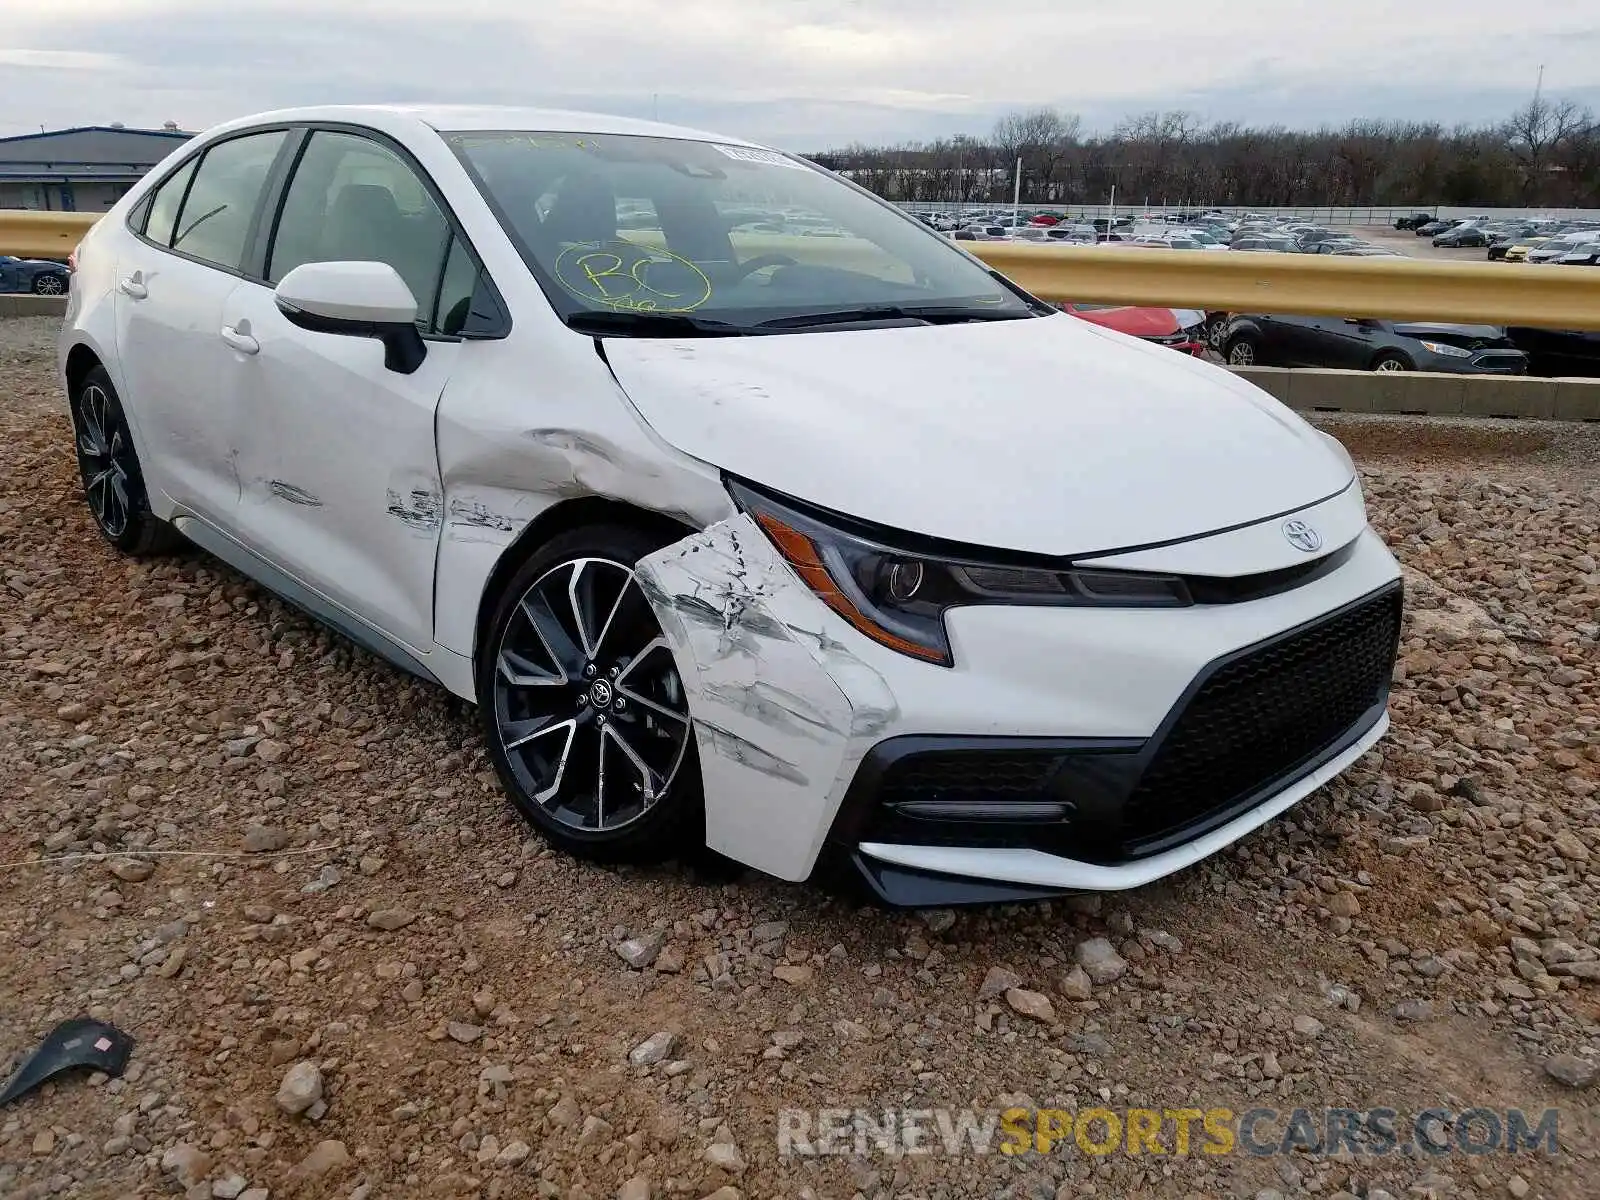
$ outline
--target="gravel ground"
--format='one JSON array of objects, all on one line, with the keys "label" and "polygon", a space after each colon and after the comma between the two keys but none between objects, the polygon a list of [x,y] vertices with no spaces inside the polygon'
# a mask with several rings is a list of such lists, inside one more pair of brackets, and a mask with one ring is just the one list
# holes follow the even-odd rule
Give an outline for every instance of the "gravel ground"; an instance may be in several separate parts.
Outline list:
[{"label": "gravel ground", "polygon": [[[1595,1195],[1600,999],[1600,683],[1596,683],[1600,524],[1592,440],[1571,429],[1493,424],[1329,421],[1362,460],[1374,520],[1409,568],[1410,600],[1389,740],[1345,777],[1227,853],[1163,884],[1116,898],[920,916],[863,911],[800,885],[594,868],[547,853],[501,798],[465,706],[354,649],[203,555],[136,565],[101,543],[79,498],[52,362],[53,321],[0,321],[0,860],[0,1049],[20,1055],[60,1019],[86,1013],[112,1020],[139,1040],[125,1078],[67,1078],[0,1112],[0,1196],[262,1197],[1005,1197],[1147,1196],[1498,1197]],[[775,1112],[792,1106],[1003,1107],[1013,1103],[1068,1107],[1561,1107],[1561,1155],[1092,1155],[778,1158]]]}]

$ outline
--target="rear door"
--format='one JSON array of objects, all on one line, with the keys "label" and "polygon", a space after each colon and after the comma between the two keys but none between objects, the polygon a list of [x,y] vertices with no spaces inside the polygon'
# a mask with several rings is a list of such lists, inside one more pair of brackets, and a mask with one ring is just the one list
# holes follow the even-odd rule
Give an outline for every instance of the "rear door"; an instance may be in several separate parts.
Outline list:
[{"label": "rear door", "polygon": [[174,171],[154,192],[119,256],[117,294],[114,301],[124,404],[134,425],[146,481],[183,508],[215,521],[233,510],[239,491],[237,467],[241,430],[228,400],[226,382],[237,355],[222,337],[222,313],[227,298],[241,282],[240,266],[258,221],[260,201],[288,134],[282,129],[243,134],[215,143]]},{"label": "rear door", "polygon": [[1290,315],[1271,315],[1262,320],[1261,325],[1266,341],[1267,361],[1280,366],[1316,365],[1318,350],[1315,326],[1316,318]]},{"label": "rear door", "polygon": [[1365,369],[1372,359],[1376,347],[1384,335],[1383,328],[1373,321],[1332,317],[1310,318],[1310,336],[1314,337],[1312,365],[1349,369]]},{"label": "rear door", "polygon": [[[234,524],[245,543],[323,598],[423,656],[431,649],[435,559],[444,515],[433,425],[440,396],[464,348],[460,335],[485,278],[476,257],[429,180],[399,147],[364,131],[319,128],[311,133],[289,178],[264,261],[263,281],[242,284],[225,305],[224,324],[257,346],[237,375],[237,404],[244,420],[240,465],[242,489]],[[377,261],[393,266],[418,300],[418,321],[428,349],[420,368],[408,375],[385,368],[383,345],[374,339],[308,331],[291,324],[276,307],[273,286],[299,264],[320,261]]]}]

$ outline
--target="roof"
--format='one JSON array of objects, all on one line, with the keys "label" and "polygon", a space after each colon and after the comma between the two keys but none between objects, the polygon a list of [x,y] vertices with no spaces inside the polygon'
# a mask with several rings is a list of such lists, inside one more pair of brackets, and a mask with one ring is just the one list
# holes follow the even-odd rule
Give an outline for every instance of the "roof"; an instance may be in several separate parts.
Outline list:
[{"label": "roof", "polygon": [[0,138],[0,179],[100,180],[110,182],[134,182],[194,135],[183,131],[131,129],[102,126],[89,126]]},{"label": "roof", "polygon": [[394,104],[342,105],[275,110],[228,122],[227,128],[242,127],[272,121],[345,121],[383,126],[410,120],[441,131],[505,130],[668,137],[749,146],[757,145],[744,139],[663,123],[600,113],[518,106]]}]

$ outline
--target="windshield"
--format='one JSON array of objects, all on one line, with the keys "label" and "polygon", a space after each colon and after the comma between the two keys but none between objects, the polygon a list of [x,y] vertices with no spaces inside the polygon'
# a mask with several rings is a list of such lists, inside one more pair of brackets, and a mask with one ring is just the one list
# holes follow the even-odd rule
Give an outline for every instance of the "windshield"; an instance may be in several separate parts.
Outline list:
[{"label": "windshield", "polygon": [[574,327],[618,333],[790,331],[850,319],[994,320],[1035,315],[1035,305],[919,221],[803,162],[770,150],[681,139],[624,135],[472,131],[443,135],[477,182],[557,312]]}]

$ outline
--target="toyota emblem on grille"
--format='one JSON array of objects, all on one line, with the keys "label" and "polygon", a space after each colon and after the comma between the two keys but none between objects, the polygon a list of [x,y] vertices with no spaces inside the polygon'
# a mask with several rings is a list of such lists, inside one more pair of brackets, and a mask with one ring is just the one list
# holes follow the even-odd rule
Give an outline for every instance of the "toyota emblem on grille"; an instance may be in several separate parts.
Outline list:
[{"label": "toyota emblem on grille", "polygon": [[1294,519],[1284,522],[1281,528],[1284,535],[1291,545],[1300,550],[1309,553],[1314,552],[1322,547],[1322,538],[1314,528],[1304,521]]}]

